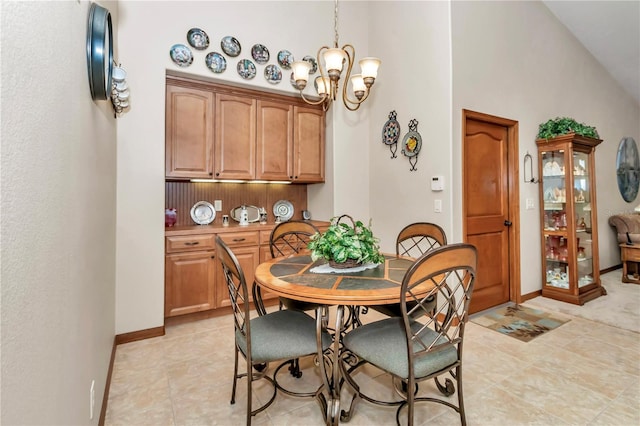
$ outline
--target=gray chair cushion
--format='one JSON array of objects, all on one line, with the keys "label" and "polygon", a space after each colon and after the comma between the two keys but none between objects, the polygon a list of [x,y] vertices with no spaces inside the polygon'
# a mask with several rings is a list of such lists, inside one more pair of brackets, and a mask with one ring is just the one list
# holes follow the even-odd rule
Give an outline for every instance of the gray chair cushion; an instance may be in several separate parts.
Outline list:
[{"label": "gray chair cushion", "polygon": [[[303,312],[292,310],[281,310],[251,319],[251,334],[252,362],[268,362],[283,359],[291,359],[317,353],[316,334],[316,320]],[[236,330],[236,341],[241,351],[246,354],[246,339],[240,332]],[[323,349],[325,350],[332,344],[332,336],[327,332],[323,330],[322,339]]]},{"label": "gray chair cushion", "polygon": [[[361,358],[401,378],[408,378],[408,361],[406,337],[402,318],[391,318],[361,326],[346,334],[343,340],[345,347]],[[424,377],[457,363],[457,349],[453,346],[441,350],[432,352],[427,355],[414,359],[414,374],[416,378]],[[438,333],[427,328],[419,335],[425,343],[432,342],[439,337]],[[423,325],[417,322],[411,325],[413,330],[417,330]],[[414,352],[425,349],[419,344],[414,344]],[[445,339],[439,338],[444,343]]]}]

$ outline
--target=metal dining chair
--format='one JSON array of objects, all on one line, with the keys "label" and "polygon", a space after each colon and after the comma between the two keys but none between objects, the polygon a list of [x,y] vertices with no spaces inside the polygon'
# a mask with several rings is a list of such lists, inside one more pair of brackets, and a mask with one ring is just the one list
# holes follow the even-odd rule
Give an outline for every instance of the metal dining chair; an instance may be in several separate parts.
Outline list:
[{"label": "metal dining chair", "polygon": [[[270,251],[272,258],[275,258],[308,252],[310,252],[307,246],[312,236],[319,232],[318,228],[309,222],[297,220],[292,220],[278,224],[270,235]],[[291,309],[301,311],[315,311],[324,306],[316,303],[306,302],[284,297],[279,297],[280,308]],[[299,367],[299,359],[291,359],[290,373],[295,377],[300,378],[302,373]]]},{"label": "metal dining chair", "polygon": [[[247,377],[247,425],[251,425],[251,417],[264,410],[274,402],[278,390],[293,396],[312,396],[316,393],[298,393],[290,391],[280,386],[275,378],[278,372],[287,362],[280,364],[275,370],[272,378],[267,375],[268,368],[255,368],[256,366],[267,367],[270,361],[286,361],[312,355],[317,355],[319,342],[321,342],[323,351],[328,350],[333,339],[327,331],[316,334],[320,326],[309,314],[296,310],[280,310],[251,318],[251,306],[244,273],[235,255],[218,235],[216,241],[217,257],[221,265],[233,312],[235,336],[235,353],[234,376],[231,400],[231,404],[235,403],[237,379]],[[270,399],[257,409],[252,409],[252,382],[258,379],[266,379],[273,385],[274,389]],[[246,373],[238,373],[240,354],[246,361]]]},{"label": "metal dining chair", "polygon": [[[390,406],[398,405],[396,421],[399,426],[401,409],[407,407],[408,425],[414,425],[414,405],[418,402],[436,402],[452,408],[459,413],[462,425],[466,424],[463,397],[462,368],[462,354],[465,326],[468,319],[468,310],[475,280],[477,264],[477,252],[474,245],[459,243],[436,248],[417,259],[405,274],[400,291],[401,316],[388,318],[361,326],[347,333],[343,339],[345,354],[355,356],[358,361],[353,367],[348,368],[346,363],[341,364],[345,380],[355,390],[349,409],[342,413],[341,420],[348,421],[352,414],[355,404],[360,398],[375,404]],[[369,364],[391,375],[393,385],[401,401],[381,401],[365,395],[353,378],[354,371],[365,364]],[[446,378],[446,390],[451,392],[442,392],[447,398],[457,391],[457,406],[445,399],[417,395],[417,382],[448,374],[456,381],[455,389],[451,379]],[[437,301],[435,308],[425,301],[432,295]],[[399,388],[401,383],[407,383],[406,389]]]},{"label": "metal dining chair", "polygon": [[[447,240],[445,232],[439,225],[433,223],[423,222],[417,222],[405,226],[399,233],[396,239],[396,254],[399,255],[412,257],[417,259],[429,251],[447,244]],[[370,308],[386,315],[397,317],[401,315],[400,304],[389,304],[387,305],[379,305],[371,306]],[[431,302],[435,302],[432,298]]]}]

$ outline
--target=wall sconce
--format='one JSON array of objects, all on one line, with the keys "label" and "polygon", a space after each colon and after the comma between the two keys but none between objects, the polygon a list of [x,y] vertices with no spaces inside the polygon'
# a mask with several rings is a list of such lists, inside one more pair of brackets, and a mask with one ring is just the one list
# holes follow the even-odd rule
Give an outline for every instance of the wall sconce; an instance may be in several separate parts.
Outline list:
[{"label": "wall sconce", "polygon": [[[527,150],[526,156],[525,154],[523,163],[524,177],[524,182],[527,183],[539,183],[539,180],[534,177],[533,170],[533,162],[532,157]],[[529,169],[528,178],[527,176],[527,164],[529,165]]]},{"label": "wall sconce", "polygon": [[129,98],[130,93],[128,85],[126,81],[126,70],[119,65],[117,65],[113,68],[112,79],[111,101],[114,109],[115,117],[124,112],[124,110],[130,107]]}]

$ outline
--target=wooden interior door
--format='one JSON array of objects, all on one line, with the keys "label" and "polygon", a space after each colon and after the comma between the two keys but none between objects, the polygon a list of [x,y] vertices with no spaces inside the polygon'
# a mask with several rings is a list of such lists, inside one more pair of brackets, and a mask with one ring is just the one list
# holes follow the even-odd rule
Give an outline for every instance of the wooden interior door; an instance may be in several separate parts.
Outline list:
[{"label": "wooden interior door", "polygon": [[519,301],[519,236],[518,220],[519,214],[517,182],[518,184],[517,122],[488,115],[463,110],[463,172],[464,176],[463,199],[463,218],[464,240],[476,246],[478,251],[478,264],[477,275],[470,307],[470,313],[481,311],[512,300]]}]

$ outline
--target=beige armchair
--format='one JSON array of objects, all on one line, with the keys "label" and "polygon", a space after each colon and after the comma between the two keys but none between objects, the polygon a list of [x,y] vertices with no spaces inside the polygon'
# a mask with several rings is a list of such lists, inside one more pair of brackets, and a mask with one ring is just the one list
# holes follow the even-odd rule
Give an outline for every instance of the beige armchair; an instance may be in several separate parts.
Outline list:
[{"label": "beige armchair", "polygon": [[630,241],[635,244],[640,244],[640,214],[617,214],[609,217],[608,221],[610,226],[615,227],[617,234],[617,241],[620,243],[626,243]]}]

